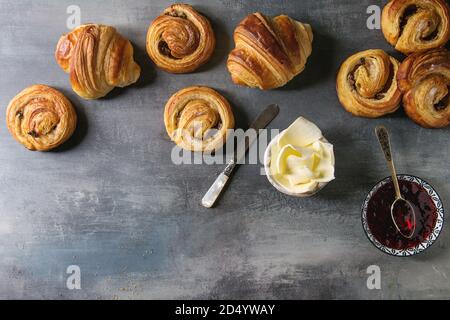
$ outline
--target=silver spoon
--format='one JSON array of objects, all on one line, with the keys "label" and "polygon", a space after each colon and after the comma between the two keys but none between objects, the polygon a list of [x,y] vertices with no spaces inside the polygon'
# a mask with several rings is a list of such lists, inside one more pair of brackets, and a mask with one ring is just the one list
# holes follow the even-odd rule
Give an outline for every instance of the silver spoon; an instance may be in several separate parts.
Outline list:
[{"label": "silver spoon", "polygon": [[376,126],[375,132],[391,172],[392,180],[394,185],[396,196],[395,200],[391,206],[391,218],[398,232],[404,237],[410,240],[414,235],[416,227],[416,215],[413,207],[410,202],[406,200],[402,197],[394,164],[392,157],[391,145],[387,128],[383,126]]}]

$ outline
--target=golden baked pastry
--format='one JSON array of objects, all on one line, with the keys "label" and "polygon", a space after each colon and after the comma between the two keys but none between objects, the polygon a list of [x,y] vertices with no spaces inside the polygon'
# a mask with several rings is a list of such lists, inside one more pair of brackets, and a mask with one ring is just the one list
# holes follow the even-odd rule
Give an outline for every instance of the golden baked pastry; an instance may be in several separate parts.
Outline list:
[{"label": "golden baked pastry", "polygon": [[179,146],[187,150],[194,151],[211,152],[221,148],[228,138],[228,129],[234,129],[234,117],[231,107],[226,99],[216,91],[207,87],[194,86],[183,89],[172,96],[167,103],[165,107],[164,120],[167,132],[173,141]]},{"label": "golden baked pastry", "polygon": [[147,36],[147,51],[150,57],[159,68],[171,73],[188,73],[194,71],[209,60],[215,48],[216,42],[214,32],[208,20],[189,5],[185,4],[175,4],[164,10],[163,14],[156,18],[149,28]]},{"label": "golden baked pastry", "polygon": [[390,56],[380,49],[374,49],[360,52],[353,55],[346,60],[342,65],[338,73],[336,85],[337,93],[342,106],[348,111],[356,116],[375,118],[394,112],[398,109],[401,99],[401,93],[398,87],[396,76],[399,66],[399,62],[394,58]]},{"label": "golden baked pastry", "polygon": [[450,18],[449,7],[445,0],[391,0],[384,8],[382,14],[381,25],[383,33],[387,41],[399,51],[405,54],[409,54],[415,52],[420,52],[444,46],[450,38]]},{"label": "golden baked pastry", "polygon": [[6,123],[10,132],[15,139],[30,150],[37,151],[47,151],[56,148],[67,140],[73,133],[76,127],[77,119],[76,113],[70,101],[60,92],[50,87],[43,85],[34,85],[24,90],[11,100],[7,108]]},{"label": "golden baked pastry", "polygon": [[105,96],[116,87],[125,87],[136,82],[140,76],[141,69],[136,63],[133,58],[133,47],[130,42],[119,34],[116,29],[110,26],[95,24],[87,24],[78,27],[68,34],[61,37],[57,45],[55,56],[58,63],[63,70],[70,74],[70,80],[74,91],[80,96],[86,99],[97,99]]},{"label": "golden baked pastry", "polygon": [[397,75],[399,86],[403,94],[403,102],[404,108],[408,116],[419,125],[428,128],[442,128],[450,125],[450,93],[449,89],[450,83],[450,52],[445,49],[437,49],[422,53],[418,53],[411,55],[406,59],[401,64]]},{"label": "golden baked pastry", "polygon": [[259,88],[264,90],[277,88],[283,86],[304,70],[306,62],[312,51],[313,34],[310,25],[298,22],[285,15],[269,18],[260,13],[255,13],[247,16],[238,26],[234,32],[234,39],[236,47],[229,55],[227,66],[234,83],[245,86]]}]

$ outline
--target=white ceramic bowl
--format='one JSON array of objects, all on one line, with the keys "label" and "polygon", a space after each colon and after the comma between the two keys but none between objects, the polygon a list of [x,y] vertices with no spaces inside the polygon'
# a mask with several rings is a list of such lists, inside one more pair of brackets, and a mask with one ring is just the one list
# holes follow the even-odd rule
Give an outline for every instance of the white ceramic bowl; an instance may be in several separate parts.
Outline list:
[{"label": "white ceramic bowl", "polygon": [[[318,188],[312,192],[308,193],[295,193],[291,192],[284,187],[275,180],[270,173],[271,155],[272,146],[277,143],[279,138],[280,134],[279,134],[270,142],[265,152],[264,157],[264,166],[266,175],[270,183],[280,192],[290,196],[297,197],[301,198],[310,197],[314,195],[324,188],[329,183],[319,183]],[[321,141],[326,143],[330,143],[324,138],[322,138]]]}]

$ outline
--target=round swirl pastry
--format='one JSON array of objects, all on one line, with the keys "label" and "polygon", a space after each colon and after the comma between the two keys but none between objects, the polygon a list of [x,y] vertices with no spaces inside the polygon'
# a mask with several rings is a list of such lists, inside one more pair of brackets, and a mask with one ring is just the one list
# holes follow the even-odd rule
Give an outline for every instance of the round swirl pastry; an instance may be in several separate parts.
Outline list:
[{"label": "round swirl pastry", "polygon": [[171,138],[176,144],[184,149],[192,151],[211,152],[221,148],[228,138],[228,130],[234,128],[234,118],[231,107],[226,99],[214,90],[206,87],[193,86],[183,89],[172,96],[167,103],[165,107],[164,119],[167,132]]},{"label": "round swirl pastry", "polygon": [[122,37],[114,27],[96,24],[88,24],[78,27],[68,34],[61,37],[57,45],[55,56],[58,63],[63,70],[70,74],[70,80],[74,91],[80,96],[86,99],[97,99],[105,96],[116,87],[125,87],[136,82],[140,76],[141,69],[136,63],[133,58],[133,48],[129,40]]},{"label": "round swirl pastry", "polygon": [[37,151],[47,151],[56,148],[67,140],[73,133],[76,127],[77,119],[76,113],[70,101],[60,92],[50,87],[43,85],[34,85],[24,90],[15,97],[12,100],[8,106],[6,120],[8,129],[14,138],[30,150]]},{"label": "round swirl pastry", "polygon": [[450,35],[450,21],[449,8],[445,0],[392,0],[383,8],[381,25],[383,33],[387,41],[399,51],[405,54],[409,54],[415,52],[420,52],[444,46],[449,39]]},{"label": "round swirl pastry", "polygon": [[403,100],[404,109],[409,117],[418,124],[426,128],[442,128],[450,125],[450,52],[445,49],[437,49],[422,53],[418,53],[411,55],[401,64],[397,75],[400,88],[404,95]]},{"label": "round swirl pastry", "polygon": [[269,18],[260,13],[249,14],[239,25],[234,32],[234,39],[236,47],[229,55],[227,66],[234,83],[264,90],[273,89],[283,86],[304,70],[307,60],[312,51],[313,34],[310,25],[298,22],[285,15]]},{"label": "round swirl pastry", "polygon": [[147,51],[150,57],[159,68],[171,73],[188,73],[194,71],[209,60],[215,48],[215,37],[214,32],[208,20],[189,5],[183,4],[175,4],[164,10],[162,15],[156,18],[149,28],[147,36]]},{"label": "round swirl pastry", "polygon": [[357,116],[372,118],[379,117],[394,112],[398,109],[401,99],[401,93],[398,87],[396,76],[399,66],[399,62],[394,58],[385,53],[383,50],[375,49],[357,53],[348,58],[342,65],[338,73],[336,86],[339,99],[344,108],[348,111]]}]

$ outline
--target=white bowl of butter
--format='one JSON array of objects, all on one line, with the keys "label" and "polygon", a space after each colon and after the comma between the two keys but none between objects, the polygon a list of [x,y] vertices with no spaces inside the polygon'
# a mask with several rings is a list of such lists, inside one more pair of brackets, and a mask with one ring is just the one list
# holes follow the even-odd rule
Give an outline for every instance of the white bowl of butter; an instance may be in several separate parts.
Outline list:
[{"label": "white bowl of butter", "polygon": [[290,196],[301,197],[308,197],[317,193],[330,182],[335,179],[335,159],[333,145],[329,143],[323,135],[320,129],[313,123],[300,116],[289,128],[288,128],[275,137],[267,147],[264,158],[264,164],[266,175],[270,183],[279,191]]}]

